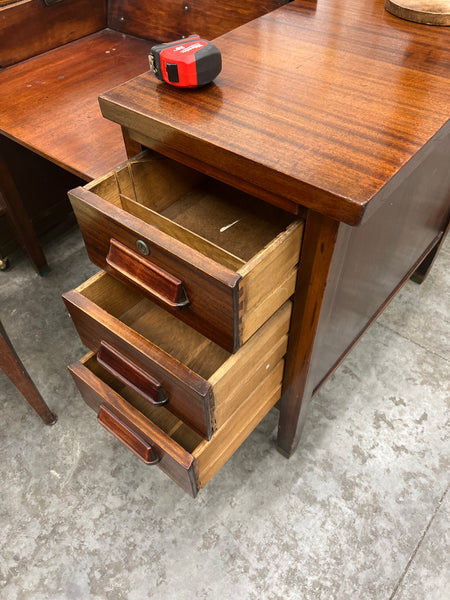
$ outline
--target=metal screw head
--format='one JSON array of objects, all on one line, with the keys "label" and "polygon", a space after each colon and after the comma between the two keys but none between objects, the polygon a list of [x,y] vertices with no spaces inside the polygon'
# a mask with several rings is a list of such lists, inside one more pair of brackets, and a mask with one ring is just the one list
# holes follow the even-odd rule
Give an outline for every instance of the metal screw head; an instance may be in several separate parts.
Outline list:
[{"label": "metal screw head", "polygon": [[145,255],[149,255],[150,254],[150,250],[147,244],[142,240],[137,240],[136,245],[137,249],[143,254]]}]

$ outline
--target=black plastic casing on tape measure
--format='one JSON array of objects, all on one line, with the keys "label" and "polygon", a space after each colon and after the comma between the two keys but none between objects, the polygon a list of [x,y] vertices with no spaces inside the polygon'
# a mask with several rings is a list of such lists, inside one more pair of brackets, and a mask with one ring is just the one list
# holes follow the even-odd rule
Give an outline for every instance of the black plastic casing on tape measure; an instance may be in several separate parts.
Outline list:
[{"label": "black plastic casing on tape measure", "polygon": [[193,88],[205,85],[210,82],[220,73],[222,66],[221,53],[215,45],[197,35],[193,35],[186,38],[167,43],[156,45],[151,48],[149,58],[151,67],[157,78],[174,86],[188,88]]}]

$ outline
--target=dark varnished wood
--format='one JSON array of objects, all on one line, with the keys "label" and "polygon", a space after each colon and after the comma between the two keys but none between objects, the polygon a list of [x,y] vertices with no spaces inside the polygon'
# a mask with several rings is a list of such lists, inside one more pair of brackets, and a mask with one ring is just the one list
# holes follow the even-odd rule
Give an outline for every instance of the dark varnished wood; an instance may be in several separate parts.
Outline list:
[{"label": "dark varnished wood", "polygon": [[164,405],[169,400],[160,382],[145,371],[139,368],[135,365],[126,357],[109,344],[101,340],[99,350],[97,354],[97,362],[105,369],[125,384],[137,391],[142,397],[153,405],[158,406]]},{"label": "dark varnished wood", "polygon": [[102,113],[122,126],[130,139],[243,189],[253,186],[253,193],[271,203],[277,197],[308,209],[294,308],[283,389],[278,442],[281,450],[289,456],[298,444],[308,401],[415,269],[424,271],[432,261],[431,253],[443,237],[448,224],[450,185],[448,163],[450,143],[448,112],[450,92],[450,29],[433,28],[401,21],[384,10],[384,0],[318,0],[299,0],[215,40],[224,58],[224,69],[213,85],[189,95],[159,83],[146,74],[101,96]]},{"label": "dark varnished wood", "polygon": [[450,219],[450,171],[449,166],[450,122],[445,135],[426,146],[428,156],[418,161],[420,165],[408,171],[404,168],[401,182],[372,217],[357,228],[341,225],[329,280],[327,294],[316,336],[311,377],[315,389],[328,376],[359,337],[427,255],[442,238]]},{"label": "dark varnished wood", "polygon": [[171,309],[180,309],[188,305],[189,301],[184,286],[183,281],[154,264],[141,255],[115,240],[111,238],[109,251],[106,257],[106,262],[110,271],[142,291],[147,295],[167,306]]},{"label": "dark varnished wood", "polygon": [[[57,227],[59,231],[72,226],[75,221],[67,194],[67,190],[82,184],[82,180],[64,170],[5,137],[0,136],[0,161],[5,161],[11,178],[18,192],[27,216],[31,220],[35,236],[41,237]],[[10,254],[20,247],[15,231],[6,213],[0,219],[0,253]],[[11,265],[14,269],[15,260],[12,256]],[[18,205],[13,200],[15,210]]]},{"label": "dark varnished wood", "polygon": [[145,416],[124,400],[111,388],[94,374],[82,362],[77,362],[68,368],[79,390],[87,404],[98,414],[101,405],[105,405],[118,416],[131,423],[151,445],[160,459],[156,465],[162,470],[189,494],[195,496],[198,489],[197,479],[193,457],[150,421]]},{"label": "dark varnished wood", "polygon": [[0,73],[0,133],[14,140],[72,173],[88,181],[103,174],[126,159],[120,128],[102,118],[96,99],[99,93],[148,69],[148,52],[153,42],[141,40],[109,30],[104,30],[65,45],[54,50],[8,68]]},{"label": "dark varnished wood", "polygon": [[307,214],[303,247],[298,272],[298,276],[289,338],[288,355],[283,383],[283,394],[281,399],[278,435],[278,448],[287,456],[291,455],[298,443],[304,423],[307,406],[312,394],[310,371],[311,357],[322,307],[326,291],[339,225],[337,221],[329,219],[317,213],[311,211]]},{"label": "dark varnished wood", "polygon": [[207,39],[215,38],[286,3],[289,0],[247,0],[243,2],[239,0],[228,0],[224,2],[210,2],[210,0],[197,0],[193,1],[167,0],[152,1],[146,0],[110,0],[108,12],[108,25],[113,29],[141,37],[147,37],[150,30],[154,39],[162,42],[175,40],[196,33]]},{"label": "dark varnished wood", "polygon": [[27,0],[7,3],[0,8],[0,67],[5,67],[52,49],[95,32],[106,27],[107,17],[107,0],[64,0],[52,6],[46,6],[43,0]]},{"label": "dark varnished wood", "polygon": [[160,458],[151,444],[139,432],[135,432],[133,425],[128,422],[122,417],[117,416],[114,411],[109,408],[105,405],[101,405],[99,411],[97,419],[100,424],[139,458],[144,464],[149,465],[155,464],[159,462]]},{"label": "dark varnished wood", "polygon": [[450,30],[409,24],[385,12],[382,0],[351,0],[345,4],[337,0],[305,1],[291,3],[215,40],[223,55],[223,71],[211,86],[189,93],[164,85],[147,73],[100,97],[103,115],[141,135],[154,148],[164,153],[168,146],[184,162],[200,161],[204,166],[201,170],[216,169],[234,177],[237,186],[246,181],[274,193],[282,191],[285,198],[352,225],[368,217],[384,201],[386,184],[394,190],[401,169],[448,120]]},{"label": "dark varnished wood", "polygon": [[29,375],[17,354],[0,320],[0,368],[22,394],[27,401],[38,414],[45,424],[51,425],[55,423],[57,419],[55,414],[51,412]]},{"label": "dark varnished wood", "polygon": [[[137,240],[143,240],[151,250],[147,261],[162,269],[183,282],[190,303],[180,309],[172,309],[163,301],[155,297],[153,293],[148,295],[166,309],[176,311],[176,316],[225,348],[233,351],[237,342],[237,320],[235,316],[237,311],[239,275],[137,218],[124,212],[96,195],[82,188],[70,191],[71,200],[91,261],[95,264],[129,284],[134,286],[134,281],[129,277],[110,267],[106,260],[110,247],[111,238],[131,249],[136,247]],[[139,291],[144,291],[141,285],[135,285]]]},{"label": "dark varnished wood", "polygon": [[42,274],[48,269],[47,261],[32,223],[26,210],[21,196],[18,191],[11,173],[6,164],[4,157],[0,153],[0,190],[1,202],[17,237],[19,243],[30,259],[37,271]]}]

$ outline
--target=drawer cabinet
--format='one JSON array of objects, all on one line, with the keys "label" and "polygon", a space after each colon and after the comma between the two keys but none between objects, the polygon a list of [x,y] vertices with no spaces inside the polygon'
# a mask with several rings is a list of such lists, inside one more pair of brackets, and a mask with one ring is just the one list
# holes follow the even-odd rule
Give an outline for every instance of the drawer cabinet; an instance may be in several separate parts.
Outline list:
[{"label": "drawer cabinet", "polygon": [[103,177],[70,193],[70,198],[92,262],[151,299],[159,305],[230,352],[234,352],[248,340],[259,328],[294,292],[304,222],[288,213],[159,155],[147,151]]},{"label": "drawer cabinet", "polygon": [[290,299],[295,287],[304,224],[299,218],[153,152],[146,151],[101,178],[69,194],[91,260],[104,270],[77,288],[62,295],[82,342],[92,352],[69,368],[85,402],[95,410],[99,423],[147,465],[156,465],[193,496],[206,484],[280,398],[292,308]]}]

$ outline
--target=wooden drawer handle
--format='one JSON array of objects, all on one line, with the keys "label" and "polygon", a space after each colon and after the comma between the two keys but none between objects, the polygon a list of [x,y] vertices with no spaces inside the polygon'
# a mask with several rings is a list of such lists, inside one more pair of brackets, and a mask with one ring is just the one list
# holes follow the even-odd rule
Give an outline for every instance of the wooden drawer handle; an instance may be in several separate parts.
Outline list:
[{"label": "wooden drawer handle", "polygon": [[155,464],[159,462],[160,458],[150,443],[134,431],[108,408],[102,404],[99,411],[97,419],[100,424],[147,465]]},{"label": "wooden drawer handle", "polygon": [[161,384],[153,377],[135,365],[119,352],[107,343],[102,341],[100,344],[100,349],[97,355],[97,361],[102,367],[121,381],[133,389],[149,402],[156,406],[161,406],[168,402],[168,398]]},{"label": "wooden drawer handle", "polygon": [[189,301],[182,281],[151,262],[147,259],[116,240],[111,239],[109,251],[106,259],[106,263],[113,272],[120,275],[122,279],[132,283],[146,294],[162,302],[171,308],[177,309],[188,305]]}]

